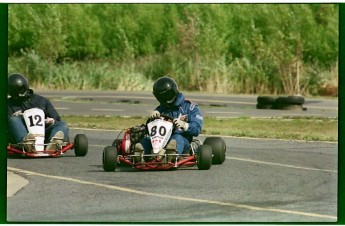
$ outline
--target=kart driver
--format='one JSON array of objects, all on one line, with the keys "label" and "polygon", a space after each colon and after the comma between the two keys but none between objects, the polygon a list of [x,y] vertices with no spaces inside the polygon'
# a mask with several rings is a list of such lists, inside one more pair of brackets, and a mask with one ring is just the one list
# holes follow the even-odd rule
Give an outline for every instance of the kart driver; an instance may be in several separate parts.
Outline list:
[{"label": "kart driver", "polygon": [[29,89],[28,80],[21,74],[16,73],[10,75],[8,79],[8,93],[10,97],[8,99],[8,120],[10,143],[19,143],[23,142],[26,151],[30,152],[34,151],[35,136],[31,133],[28,133],[22,114],[25,110],[33,108],[38,108],[43,110],[46,118],[45,121],[46,124],[45,129],[45,143],[49,143],[45,150],[56,150],[57,144],[61,144],[63,141],[68,141],[68,133],[69,129],[66,123],[62,121],[59,115],[49,100],[41,96],[34,93],[32,89]]},{"label": "kart driver", "polygon": [[[203,123],[203,118],[202,113],[197,104],[185,99],[184,95],[180,92],[179,92],[177,83],[171,77],[164,76],[155,81],[153,88],[153,94],[160,104],[155,110],[150,113],[149,118],[152,119],[159,117],[161,114],[164,115],[170,116],[174,118],[173,122],[176,127],[168,143],[165,147],[166,151],[173,150],[181,154],[185,151],[189,150],[191,141],[194,137],[198,136],[202,129]],[[140,154],[140,151],[145,151],[145,154],[151,154],[152,145],[149,137],[144,137],[140,143],[135,144],[135,149],[136,155]]]}]

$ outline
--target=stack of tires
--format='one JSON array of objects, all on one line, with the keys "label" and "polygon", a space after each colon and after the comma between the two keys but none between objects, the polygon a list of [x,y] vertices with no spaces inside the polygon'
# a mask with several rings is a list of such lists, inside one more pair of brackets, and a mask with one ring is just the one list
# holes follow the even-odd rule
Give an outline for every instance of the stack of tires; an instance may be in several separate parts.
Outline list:
[{"label": "stack of tires", "polygon": [[257,103],[256,108],[259,109],[271,109],[286,110],[305,111],[306,109],[303,105],[305,101],[304,97],[300,96],[281,96],[277,97],[271,96],[258,96],[257,99]]}]

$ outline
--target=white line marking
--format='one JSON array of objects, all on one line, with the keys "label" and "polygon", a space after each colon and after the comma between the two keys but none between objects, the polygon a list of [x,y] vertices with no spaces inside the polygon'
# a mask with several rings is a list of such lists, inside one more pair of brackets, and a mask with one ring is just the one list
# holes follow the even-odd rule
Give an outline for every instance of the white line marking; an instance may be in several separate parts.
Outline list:
[{"label": "white line marking", "polygon": [[56,110],[68,110],[70,108],[64,107],[55,107]]},{"label": "white line marking", "polygon": [[[320,171],[327,172],[338,173],[338,171],[337,170],[321,169],[305,167],[303,167],[292,165],[283,164],[271,162],[260,161],[258,160],[247,159],[232,157],[225,157],[228,159],[241,161],[250,162],[254,163],[261,164],[271,165],[284,167],[291,168],[307,170]],[[89,146],[98,147],[106,147],[103,145],[95,145],[89,144]]]},{"label": "white line marking", "polygon": [[34,176],[39,176],[54,179],[67,181],[81,184],[90,185],[101,187],[113,190],[115,190],[143,195],[158,197],[162,198],[179,200],[186,201],[201,203],[211,204],[223,206],[233,206],[231,207],[246,209],[260,211],[276,212],[280,213],[305,216],[309,217],[324,218],[332,219],[336,220],[337,218],[336,216],[320,214],[304,212],[299,211],[287,210],[271,208],[266,208],[247,205],[238,204],[234,203],[226,202],[215,201],[202,199],[191,198],[179,196],[161,194],[146,192],[117,186],[98,183],[87,181],[71,178],[59,176],[48,175],[25,170],[17,168],[7,167],[8,170]]},{"label": "white line marking", "polygon": [[318,171],[329,172],[336,173],[339,171],[326,169],[321,169],[305,167],[296,166],[292,165],[284,164],[269,162],[255,160],[247,159],[232,157],[225,157],[228,159],[242,161],[250,162],[255,163],[270,165],[272,165],[284,167],[299,169],[310,170]]},{"label": "white line marking", "polygon": [[105,109],[93,108],[90,110],[97,111],[116,111],[117,112],[124,111],[124,109]]}]

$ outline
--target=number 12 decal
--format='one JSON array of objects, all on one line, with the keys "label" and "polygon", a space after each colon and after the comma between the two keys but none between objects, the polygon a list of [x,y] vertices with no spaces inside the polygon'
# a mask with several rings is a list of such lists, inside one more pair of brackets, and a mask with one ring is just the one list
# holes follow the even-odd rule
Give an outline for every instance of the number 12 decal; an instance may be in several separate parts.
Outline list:
[{"label": "number 12 decal", "polygon": [[35,126],[43,126],[42,121],[42,119],[40,115],[36,115],[32,116],[32,115],[28,117],[30,121],[30,125],[29,125],[30,127]]}]

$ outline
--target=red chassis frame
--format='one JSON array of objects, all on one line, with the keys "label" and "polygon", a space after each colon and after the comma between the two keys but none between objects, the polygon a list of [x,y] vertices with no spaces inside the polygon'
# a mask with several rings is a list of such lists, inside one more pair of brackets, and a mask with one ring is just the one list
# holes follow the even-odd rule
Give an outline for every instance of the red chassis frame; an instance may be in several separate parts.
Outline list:
[{"label": "red chassis frame", "polygon": [[119,162],[124,163],[128,165],[130,165],[137,169],[144,170],[168,170],[173,168],[184,167],[188,167],[195,166],[196,164],[196,156],[191,155],[187,157],[177,161],[175,163],[171,162],[166,162],[154,160],[148,162],[140,163],[134,163],[128,160],[124,157],[123,156],[119,156]]},{"label": "red chassis frame", "polygon": [[[180,157],[177,161],[173,162],[157,161],[159,160],[154,159],[151,161],[140,162],[134,163],[130,157],[131,156],[130,151],[133,141],[131,138],[131,129],[126,129],[124,135],[122,139],[118,139],[117,138],[118,142],[114,144],[117,149],[118,153],[118,162],[131,166],[137,169],[144,170],[168,170],[173,168],[186,167],[191,167],[196,165],[197,163],[197,157],[194,153],[194,155],[186,154],[179,154],[181,155],[176,154],[176,157]],[[128,148],[128,143],[126,146],[126,141],[131,143],[130,144]],[[126,151],[126,147],[127,145],[127,149]]]},{"label": "red chassis frame", "polygon": [[72,143],[68,143],[68,144],[62,147],[61,151],[52,152],[48,150],[44,151],[36,152],[26,152],[22,150],[16,148],[11,145],[8,145],[7,148],[7,154],[14,155],[16,154],[24,156],[33,157],[56,157],[73,148],[74,148],[74,144]]}]

